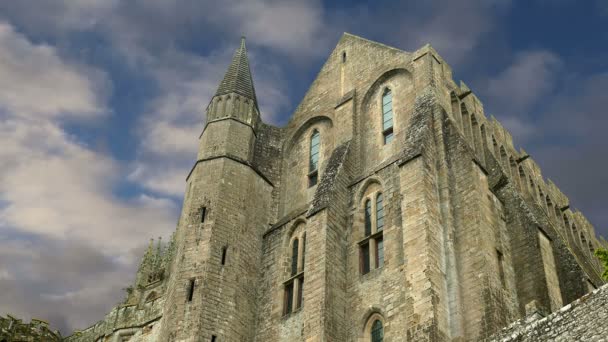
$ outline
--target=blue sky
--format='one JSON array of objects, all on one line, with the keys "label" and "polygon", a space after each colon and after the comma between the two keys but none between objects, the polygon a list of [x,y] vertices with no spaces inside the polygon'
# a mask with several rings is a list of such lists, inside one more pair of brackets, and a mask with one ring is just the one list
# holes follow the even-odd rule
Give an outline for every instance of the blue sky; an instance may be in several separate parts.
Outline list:
[{"label": "blue sky", "polygon": [[608,99],[603,92],[608,88],[608,2],[563,0],[367,1],[300,1],[94,0],[0,1],[0,219],[0,313],[48,319],[65,334],[95,322],[123,297],[122,289],[133,281],[134,271],[149,237],[168,237],[175,228],[187,174],[194,160],[205,108],[222,77],[241,35],[246,35],[257,94],[264,121],[283,126],[344,31],[410,51],[430,42],[452,67],[457,81],[463,79],[484,103],[486,114],[494,114],[512,133],[517,145],[525,148],[540,165],[546,177],[551,178],[604,236],[608,236],[608,214],[605,196],[608,189],[605,130],[608,125]]}]

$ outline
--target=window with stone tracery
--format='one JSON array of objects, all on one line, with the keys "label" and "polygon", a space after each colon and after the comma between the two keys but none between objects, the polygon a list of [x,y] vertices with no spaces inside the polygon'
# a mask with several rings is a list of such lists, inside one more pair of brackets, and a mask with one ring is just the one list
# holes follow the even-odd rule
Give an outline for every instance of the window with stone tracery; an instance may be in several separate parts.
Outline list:
[{"label": "window with stone tracery", "polygon": [[283,314],[286,315],[299,310],[303,304],[304,267],[306,247],[306,234],[303,228],[305,225],[299,225],[295,230],[289,246],[289,274],[288,278],[284,283]]},{"label": "window with stone tracery", "polygon": [[385,214],[384,207],[384,195],[380,192],[375,192],[365,199],[363,239],[359,242],[360,254],[360,270],[361,274],[368,274],[372,269],[381,268],[384,264],[384,250],[383,235]]},{"label": "window with stone tracery", "polygon": [[382,342],[383,340],[384,334],[382,322],[379,320],[375,320],[372,326],[371,333],[371,341],[374,342]]},{"label": "window with stone tracery", "polygon": [[375,312],[368,318],[360,336],[359,341],[372,342],[384,342],[384,319],[380,313]]}]

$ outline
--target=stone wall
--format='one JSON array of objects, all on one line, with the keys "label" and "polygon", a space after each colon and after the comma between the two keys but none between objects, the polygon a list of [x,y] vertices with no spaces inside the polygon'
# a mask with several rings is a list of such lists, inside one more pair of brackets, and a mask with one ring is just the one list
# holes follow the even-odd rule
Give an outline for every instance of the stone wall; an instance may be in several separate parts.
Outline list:
[{"label": "stone wall", "polygon": [[140,306],[136,305],[128,305],[118,306],[105,316],[105,318],[92,326],[80,331],[77,331],[63,340],[66,342],[89,342],[122,341],[121,339],[138,335],[138,340],[147,342],[158,341],[157,336],[165,300],[161,297],[154,300],[149,301]]},{"label": "stone wall", "polygon": [[24,323],[22,320],[9,315],[5,317],[0,316],[0,342],[58,342],[62,341],[61,335],[58,331],[54,331],[50,329],[48,322],[37,319],[33,319],[28,323]]},{"label": "stone wall", "polygon": [[605,341],[608,337],[608,327],[605,323],[608,319],[608,284],[563,307],[547,316],[543,317],[543,313],[532,309],[526,317],[511,324],[487,340],[496,342],[541,341]]}]

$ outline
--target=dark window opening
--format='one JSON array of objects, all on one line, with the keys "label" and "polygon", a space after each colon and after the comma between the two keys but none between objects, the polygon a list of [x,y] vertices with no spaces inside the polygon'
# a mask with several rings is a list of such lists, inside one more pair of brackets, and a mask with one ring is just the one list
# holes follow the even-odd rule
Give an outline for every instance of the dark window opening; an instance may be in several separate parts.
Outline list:
[{"label": "dark window opening", "polygon": [[195,285],[195,279],[190,279],[189,284],[188,294],[188,298],[187,301],[190,302],[193,300],[194,289]]},{"label": "dark window opening", "polygon": [[371,331],[371,341],[374,342],[382,342],[383,340],[383,328],[381,320],[377,320],[373,323]]},{"label": "dark window opening", "polygon": [[318,181],[318,172],[319,171],[315,170],[309,174],[308,177],[309,182],[308,186],[311,187],[316,185]]},{"label": "dark window opening", "polygon": [[285,308],[284,313],[286,315],[292,312],[293,306],[293,286],[294,284],[295,283],[291,282],[285,285],[285,289],[284,308]]},{"label": "dark window opening", "polygon": [[296,304],[296,309],[297,309],[301,308],[303,300],[303,290],[304,278],[303,276],[299,278],[297,295]]},{"label": "dark window opening", "polygon": [[371,217],[372,213],[371,201],[368,199],[365,203],[365,236],[367,236],[371,235],[372,227]]},{"label": "dark window opening", "polygon": [[361,272],[362,274],[366,274],[370,272],[370,262],[369,258],[370,258],[369,242],[367,242],[361,246]]},{"label": "dark window opening", "polygon": [[200,222],[203,223],[205,222],[206,214],[206,207],[202,207],[200,211],[200,216],[201,214],[200,218],[201,216]]},{"label": "dark window opening", "polygon": [[292,276],[296,274],[298,269],[297,265],[298,261],[298,256],[299,242],[298,238],[293,241],[292,250],[292,257],[291,270],[291,274]]},{"label": "dark window opening", "polygon": [[302,240],[303,244],[302,249],[302,257],[301,268],[304,269],[305,264],[306,246],[306,234],[304,233]]},{"label": "dark window opening", "polygon": [[342,63],[345,63],[346,61],[346,52],[342,52]]},{"label": "dark window opening", "polygon": [[504,257],[501,251],[497,250],[496,249],[499,274],[500,280],[503,287],[503,288],[506,287],[506,282],[504,272]]},{"label": "dark window opening", "polygon": [[226,261],[227,253],[227,248],[229,247],[223,247],[222,250],[221,261],[221,265],[225,265]]},{"label": "dark window opening", "polygon": [[216,335],[212,335],[211,340],[211,342],[216,342],[217,338]]}]

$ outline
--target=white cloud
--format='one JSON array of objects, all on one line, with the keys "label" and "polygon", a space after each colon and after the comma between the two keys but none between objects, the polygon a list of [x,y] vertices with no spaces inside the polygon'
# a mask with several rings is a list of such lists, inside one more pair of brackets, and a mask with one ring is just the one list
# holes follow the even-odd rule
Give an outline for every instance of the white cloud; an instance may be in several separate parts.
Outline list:
[{"label": "white cloud", "polygon": [[94,68],[75,64],[63,58],[53,46],[33,43],[6,23],[0,23],[0,97],[0,216],[0,312],[10,312],[25,318],[35,316],[49,319],[66,333],[72,328],[85,326],[102,317],[121,295],[120,288],[131,284],[138,258],[132,251],[152,236],[166,236],[174,230],[177,215],[175,202],[142,194],[129,199],[117,197],[113,192],[127,174],[127,168],[109,155],[95,151],[64,130],[62,123],[97,118],[105,112],[105,91],[108,85],[103,73]]},{"label": "white cloud", "polygon": [[457,65],[462,63],[473,54],[483,35],[497,28],[497,13],[510,6],[511,0],[505,0],[490,1],[480,0],[454,1],[434,0],[424,4],[428,13],[422,17],[418,11],[409,12],[413,19],[401,21],[404,27],[401,31],[404,37],[413,37],[418,45],[429,43],[452,65]]},{"label": "white cloud", "polygon": [[[272,1],[259,0],[251,1],[222,2],[226,5],[220,10],[226,12],[237,32],[250,36],[255,44],[261,45],[281,50],[290,54],[301,54],[318,56],[328,44],[327,37],[323,33],[326,25],[323,8],[320,1]],[[223,16],[215,16],[216,20],[223,20]]]},{"label": "white cloud", "polygon": [[108,0],[61,0],[41,3],[35,0],[21,0],[0,3],[0,11],[31,31],[50,35],[63,36],[67,33],[88,30],[93,30],[105,34],[126,52],[139,53],[141,49],[170,46],[181,39],[208,35],[250,36],[256,44],[274,49],[295,58],[315,56],[319,55],[319,46],[328,42],[325,33],[326,23],[322,4],[319,0],[294,1],[258,0],[240,1],[236,0],[216,1],[207,0],[163,1],[140,0],[130,1]]},{"label": "white cloud", "polygon": [[105,76],[101,72],[82,66],[68,64],[61,59],[54,48],[48,45],[34,45],[22,35],[18,33],[8,24],[0,21],[0,90],[0,107],[16,115],[33,119],[43,116],[51,116],[68,115],[80,117],[86,117],[103,113],[104,109],[97,95],[105,89],[97,85],[104,83]]},{"label": "white cloud", "polygon": [[110,252],[121,252],[146,236],[166,234],[173,228],[175,207],[166,202],[161,209],[147,201],[124,201],[112,195],[112,189],[125,170],[108,156],[92,151],[74,141],[55,125],[49,122],[33,125],[16,119],[0,122],[0,145],[7,147],[0,150],[0,158],[12,162],[0,164],[0,198],[8,204],[0,210],[1,220],[5,226],[16,227],[21,231],[60,239],[69,237],[88,241],[93,235],[97,241],[96,245]]},{"label": "white cloud", "polygon": [[522,146],[532,138],[534,137],[534,133],[536,132],[535,127],[529,120],[521,119],[517,117],[513,116],[508,116],[501,119],[501,123],[513,137],[513,141],[516,146]]},{"label": "white cloud", "polygon": [[511,115],[520,115],[524,112],[529,109],[553,89],[555,80],[562,65],[561,59],[550,51],[542,50],[523,51],[516,55],[512,64],[493,78],[486,81],[486,84],[482,91],[486,96],[487,99],[504,113]]}]

